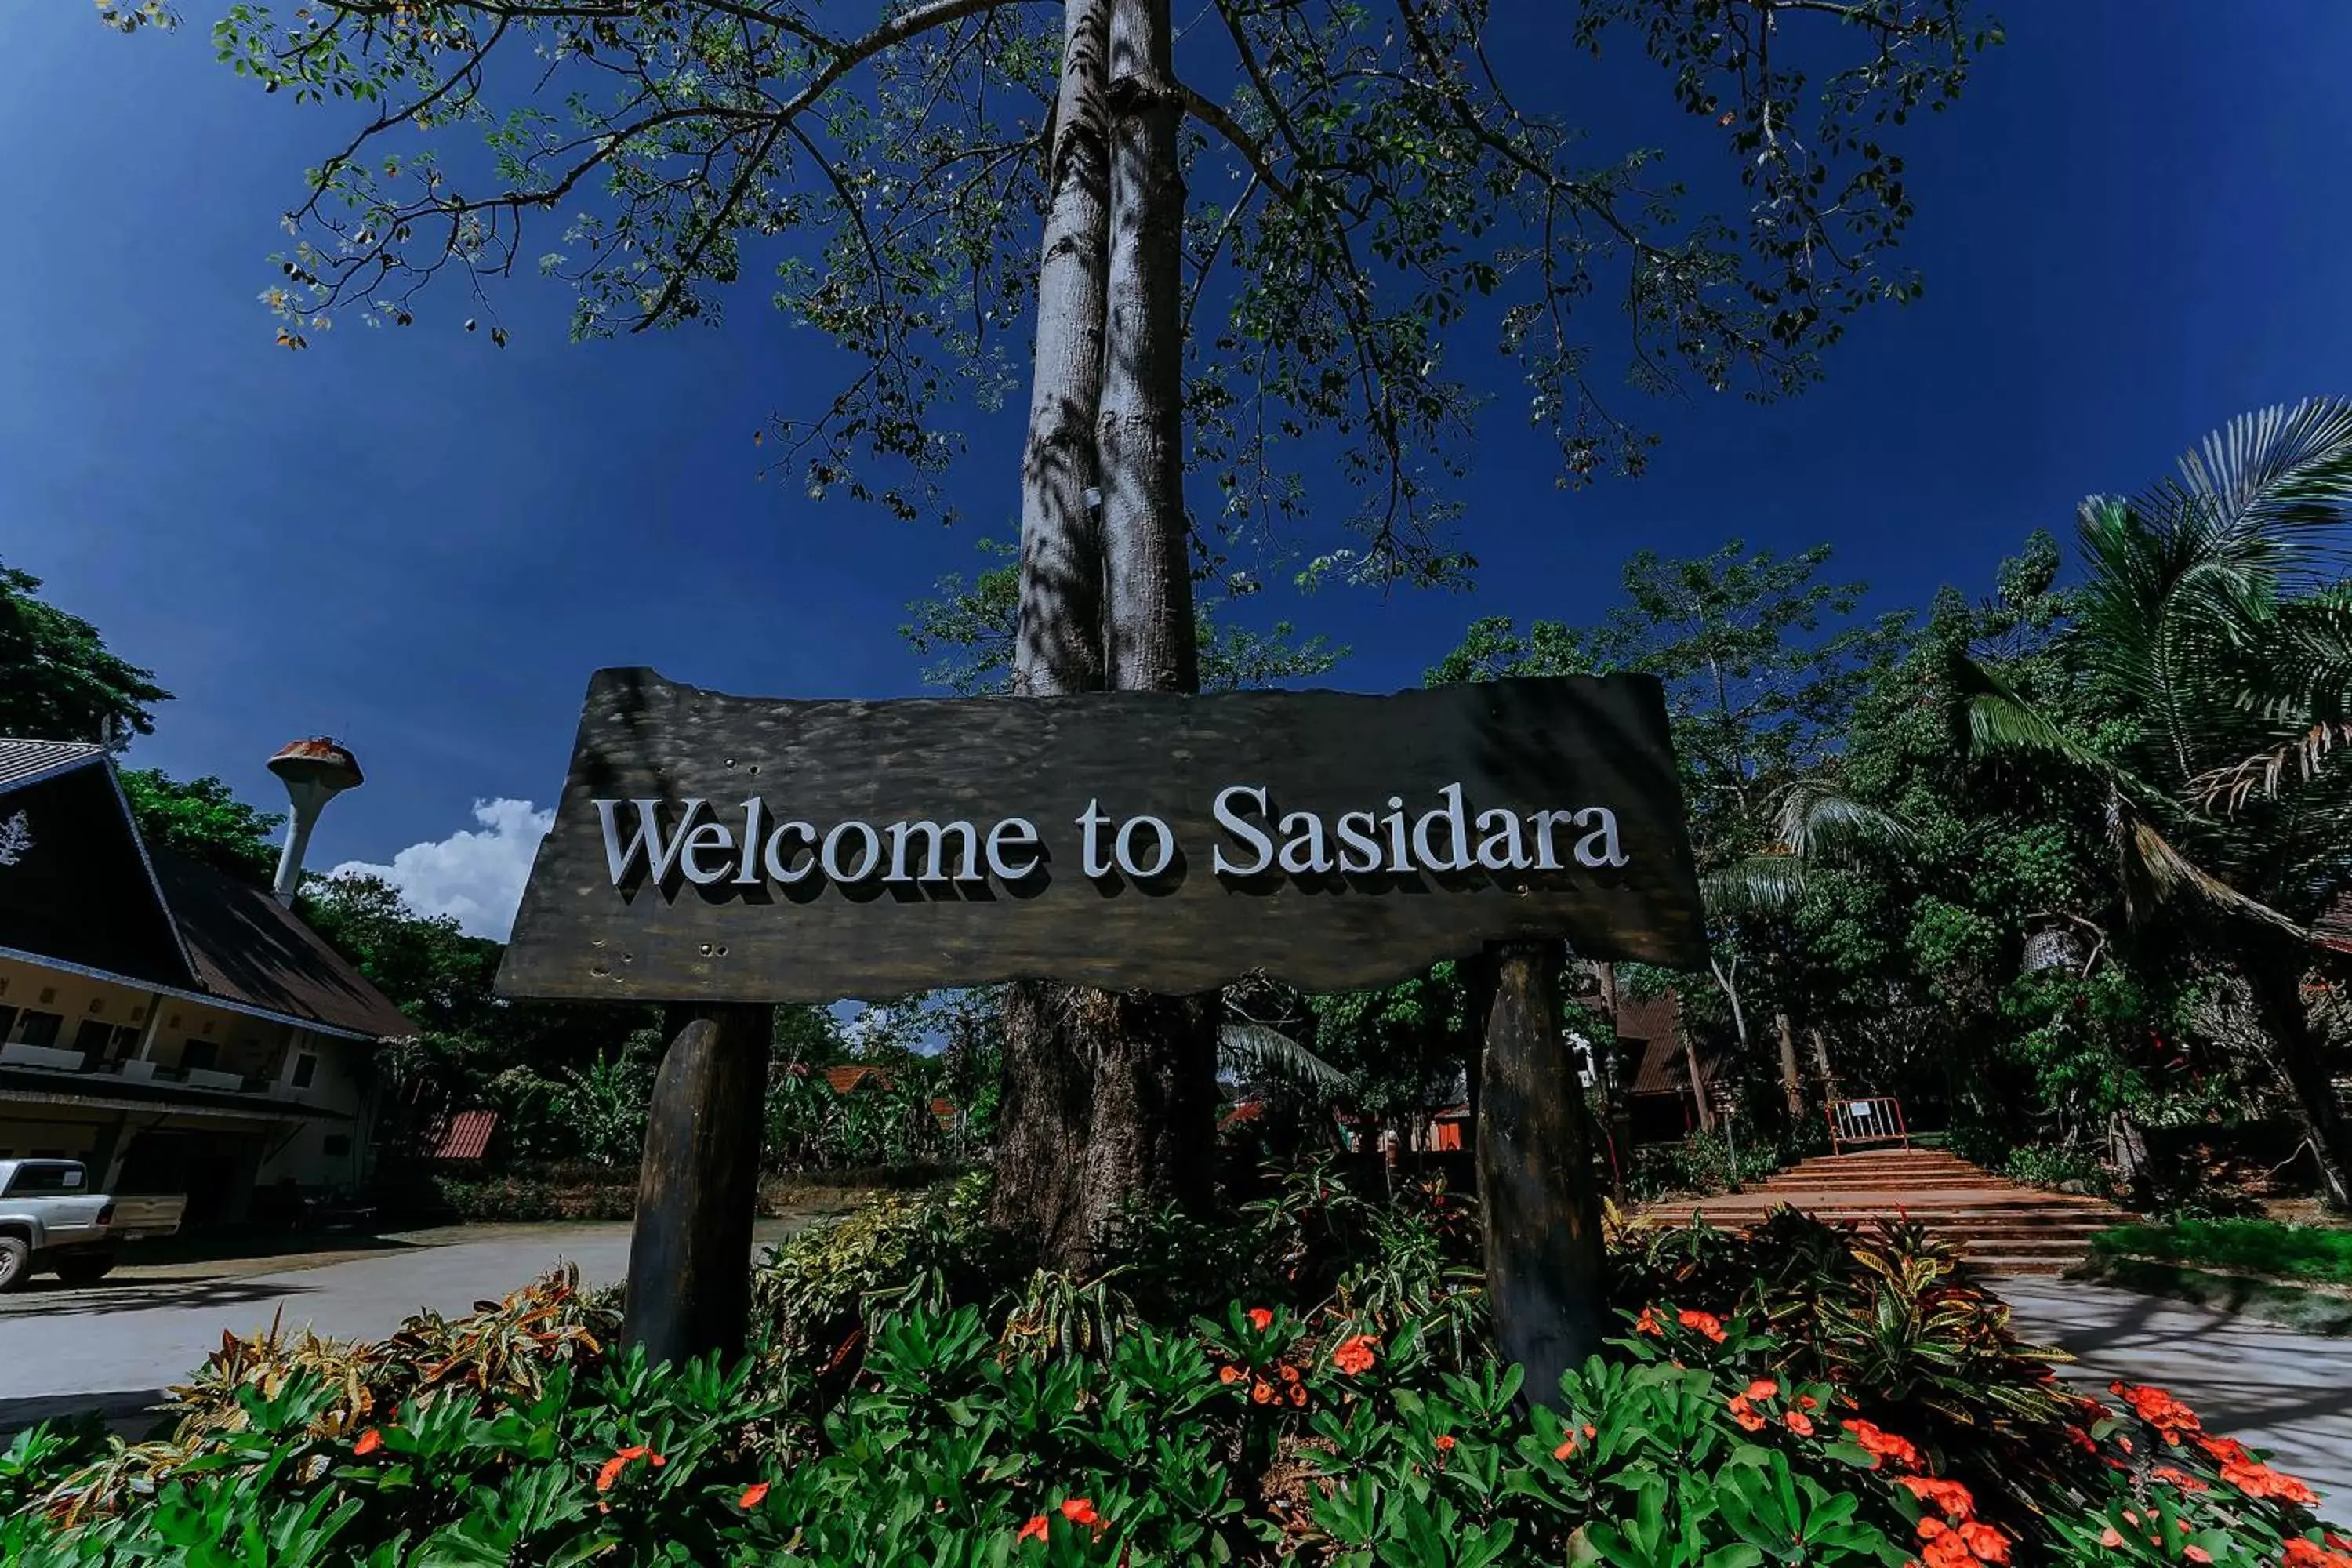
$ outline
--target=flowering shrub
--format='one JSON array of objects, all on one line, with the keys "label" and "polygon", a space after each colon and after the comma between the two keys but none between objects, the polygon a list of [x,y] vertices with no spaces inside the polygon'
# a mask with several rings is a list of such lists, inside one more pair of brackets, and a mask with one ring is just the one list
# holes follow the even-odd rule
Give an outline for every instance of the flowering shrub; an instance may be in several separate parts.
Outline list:
[{"label": "flowering shrub", "polygon": [[[1891,1240],[1801,1235],[1781,1222],[1782,1237],[1822,1264],[1815,1276],[1713,1239],[1620,1252],[1622,1279],[1654,1268],[1705,1287],[1638,1297],[1620,1339],[1529,1408],[1516,1369],[1450,1346],[1462,1317],[1451,1291],[1367,1291],[1357,1267],[1323,1268],[1316,1298],[1244,1297],[1183,1319],[1134,1315],[1111,1334],[1047,1354],[1021,1327],[1023,1299],[942,1307],[916,1292],[864,1316],[852,1351],[822,1345],[737,1368],[653,1368],[604,1349],[593,1311],[551,1281],[555,1310],[537,1314],[527,1301],[349,1352],[358,1384],[322,1352],[237,1358],[163,1453],[89,1455],[87,1436],[29,1435],[0,1457],[0,1562],[29,1568],[165,1562],[306,1564],[934,1564],[974,1568],[1300,1563],[1301,1568],[1479,1568],[1590,1562],[1626,1568],[2197,1563],[2233,1568],[2352,1568],[2352,1548],[2311,1520],[2312,1493],[2161,1390],[2120,1385],[2095,1401],[2047,1382],[2048,1363],[2011,1341],[2000,1307],[1950,1282],[1948,1263]],[[1857,1326],[1865,1307],[1894,1325]]]}]

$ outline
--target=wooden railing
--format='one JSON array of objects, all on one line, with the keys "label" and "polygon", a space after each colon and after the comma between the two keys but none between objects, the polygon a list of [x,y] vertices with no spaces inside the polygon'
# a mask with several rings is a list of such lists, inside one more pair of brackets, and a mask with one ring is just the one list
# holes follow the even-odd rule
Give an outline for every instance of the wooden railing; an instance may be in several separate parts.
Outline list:
[{"label": "wooden railing", "polygon": [[1842,1152],[1849,1146],[1881,1143],[1895,1143],[1908,1147],[1908,1134],[1899,1100],[1891,1097],[1836,1100],[1830,1102],[1827,1112],[1833,1152]]}]

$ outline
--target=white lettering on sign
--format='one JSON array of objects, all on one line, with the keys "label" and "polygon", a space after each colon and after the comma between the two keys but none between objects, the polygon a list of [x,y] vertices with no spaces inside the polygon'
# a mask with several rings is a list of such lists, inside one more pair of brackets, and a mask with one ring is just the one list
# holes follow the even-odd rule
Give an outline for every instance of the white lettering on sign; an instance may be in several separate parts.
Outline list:
[{"label": "white lettering on sign", "polygon": [[[814,876],[835,884],[1019,885],[1047,872],[1052,852],[1035,821],[1013,816],[984,827],[971,821],[909,818],[881,825],[851,818],[825,827],[776,814],[756,795],[740,804],[740,826],[710,811],[707,800],[595,799],[612,885],[689,883],[794,886]],[[1220,879],[1312,878],[1614,870],[1628,864],[1615,811],[1604,805],[1538,809],[1475,808],[1459,781],[1437,789],[1433,805],[1416,812],[1400,794],[1386,796],[1383,810],[1349,809],[1330,817],[1282,805],[1265,784],[1234,784],[1217,792],[1210,806],[1217,839],[1207,847],[1211,872]],[[1181,873],[1186,857],[1175,828],[1156,815],[1115,816],[1097,797],[1075,817],[1078,871],[1090,881],[1150,883]]]}]

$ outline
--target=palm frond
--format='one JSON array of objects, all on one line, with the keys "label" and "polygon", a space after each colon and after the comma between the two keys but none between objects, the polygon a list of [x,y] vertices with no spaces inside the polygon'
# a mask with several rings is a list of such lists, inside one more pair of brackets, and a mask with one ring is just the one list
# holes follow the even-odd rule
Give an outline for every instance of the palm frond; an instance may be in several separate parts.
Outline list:
[{"label": "palm frond", "polygon": [[2243,893],[2195,865],[2119,794],[2110,796],[2109,825],[2125,876],[2126,911],[2137,922],[2149,918],[2155,907],[2189,898],[2220,913],[2254,921],[2307,942],[2313,940],[2310,931],[2268,905]]},{"label": "palm frond", "polygon": [[1701,879],[1702,899],[1710,910],[1719,915],[1770,912],[1788,909],[1801,900],[1806,885],[1806,867],[1801,858],[1790,854],[1750,856],[1706,874]]},{"label": "palm frond", "polygon": [[1247,1076],[1282,1076],[1328,1087],[1343,1083],[1347,1075],[1291,1037],[1268,1026],[1246,1021],[1221,1026],[1218,1036],[1219,1065],[1222,1070]]},{"label": "palm frond", "polygon": [[2352,399],[2326,398],[2273,407],[2238,416],[2180,460],[2180,480],[2149,499],[2158,505],[2179,498],[2190,502],[2198,522],[2227,540],[2263,539],[2294,548],[2291,536],[2309,529],[2339,526],[2352,502]]},{"label": "palm frond", "polygon": [[1819,781],[1806,780],[1790,785],[1780,796],[1774,824],[1777,840],[1794,855],[1807,859],[1826,860],[1873,850],[1901,850],[1916,839],[1910,826],[1897,816],[1863,803]]},{"label": "palm frond", "polygon": [[2251,797],[2276,798],[2284,789],[2292,768],[2298,782],[2306,782],[2316,776],[2337,746],[2352,744],[2352,720],[2316,724],[2277,746],[2257,752],[2235,764],[2212,771],[2192,782],[2192,792],[2201,809],[2235,815]]}]

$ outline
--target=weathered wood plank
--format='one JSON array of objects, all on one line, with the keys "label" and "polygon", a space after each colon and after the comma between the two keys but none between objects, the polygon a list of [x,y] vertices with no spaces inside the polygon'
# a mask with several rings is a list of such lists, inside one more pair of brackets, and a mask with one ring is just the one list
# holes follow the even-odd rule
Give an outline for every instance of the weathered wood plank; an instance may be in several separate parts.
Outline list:
[{"label": "weathered wood plank", "polygon": [[624,1338],[645,1347],[651,1361],[679,1361],[714,1351],[732,1358],[744,1348],[750,1298],[750,1258],[757,1194],[772,1010],[764,1005],[719,1005],[698,1007],[675,1035],[659,1066],[649,1110],[627,1276]]},{"label": "weathered wood plank", "polygon": [[1564,954],[1557,942],[1513,942],[1494,950],[1494,988],[1486,1014],[1477,1123],[1477,1163],[1488,1295],[1501,1349],[1524,1370],[1526,1398],[1556,1405],[1560,1375],[1601,1348],[1606,1317],[1601,1220],[1591,1143],[1574,1064],[1563,1034],[1558,976]]},{"label": "weathered wood plank", "polygon": [[[733,698],[669,682],[649,670],[604,670],[593,680],[554,829],[541,847],[499,982],[508,995],[655,1000],[824,1001],[1028,976],[1115,989],[1197,993],[1253,971],[1318,991],[1383,984],[1496,938],[1567,936],[1585,953],[1687,964],[1702,954],[1701,914],[1658,686],[1646,677],[1509,680],[1374,697],[1327,692],[1106,693],[1017,700],[804,701]],[[1246,875],[1262,853],[1214,814],[1222,792],[1263,787],[1265,798],[1224,795],[1227,809],[1302,868]],[[616,885],[611,855],[635,843],[646,800],[655,829]],[[919,823],[972,825],[947,832],[936,877]],[[700,843],[677,847],[689,799]],[[1454,834],[1447,786],[1458,786],[1464,833]],[[1082,816],[1097,812],[1091,866]],[[656,878],[654,843],[674,853]]]}]

